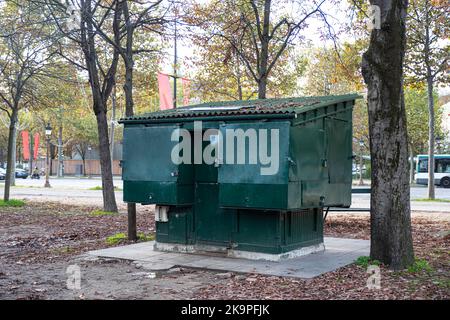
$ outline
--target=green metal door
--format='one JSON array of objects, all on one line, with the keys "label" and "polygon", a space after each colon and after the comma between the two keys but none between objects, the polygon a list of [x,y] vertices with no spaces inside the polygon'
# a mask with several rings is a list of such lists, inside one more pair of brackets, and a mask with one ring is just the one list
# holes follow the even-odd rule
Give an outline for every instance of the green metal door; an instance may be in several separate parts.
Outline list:
[{"label": "green metal door", "polygon": [[[194,214],[196,239],[198,243],[214,245],[222,245],[231,241],[231,230],[233,230],[233,215],[228,213],[223,209],[218,206],[218,197],[219,189],[217,180],[218,172],[217,167],[203,163],[194,165],[195,197]],[[209,141],[202,144],[204,149],[209,143]]]},{"label": "green metal door", "polygon": [[174,141],[172,138],[173,133],[181,127],[178,125],[156,125],[154,126],[131,126],[124,129],[123,171],[122,177],[124,181],[124,201],[149,204],[156,204],[177,205],[192,204],[193,200],[193,194],[192,169],[190,165],[186,164],[175,164],[172,160],[172,152],[178,141]]},{"label": "green metal door", "polygon": [[[219,170],[218,178],[219,182],[219,202],[221,206],[231,208],[287,209],[287,201],[289,166],[289,139],[290,121],[278,121],[268,122],[262,121],[260,122],[250,122],[228,123],[221,125],[220,130],[224,139],[224,153]],[[270,162],[265,164],[261,159],[263,155],[267,157],[271,155]],[[241,155],[241,161],[237,161]],[[229,158],[230,153],[233,157]]]}]

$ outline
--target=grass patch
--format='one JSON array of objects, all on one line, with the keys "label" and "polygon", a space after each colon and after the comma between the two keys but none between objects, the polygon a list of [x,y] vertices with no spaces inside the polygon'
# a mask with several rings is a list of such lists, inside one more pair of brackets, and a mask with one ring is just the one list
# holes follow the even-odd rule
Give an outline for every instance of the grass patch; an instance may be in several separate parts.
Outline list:
[{"label": "grass patch", "polygon": [[408,267],[407,271],[410,273],[419,273],[424,271],[427,272],[432,272],[433,270],[431,266],[429,264],[425,259],[416,259],[414,263],[410,266]]},{"label": "grass patch", "polygon": [[113,235],[106,238],[106,243],[110,245],[114,245],[118,244],[127,239],[127,237],[125,233],[117,233]]},{"label": "grass patch", "polygon": [[379,266],[381,263],[377,260],[371,260],[370,257],[366,256],[360,256],[355,260],[355,264],[359,266],[364,268],[368,268],[369,265],[375,265]]},{"label": "grass patch", "polygon": [[[106,238],[106,243],[109,245],[116,245],[121,243],[127,240],[127,235],[124,233],[117,233],[113,235]],[[138,240],[143,242],[147,241],[151,241],[155,239],[155,235],[151,234],[146,235],[146,234],[142,232],[138,232],[137,234]]]},{"label": "grass patch", "polygon": [[0,200],[0,207],[23,207],[25,204],[25,202],[21,200],[12,199],[8,201]]},{"label": "grass patch", "polygon": [[434,199],[422,198],[420,199],[412,199],[411,201],[428,202],[441,202],[450,203],[450,200],[448,199]]},{"label": "grass patch", "polygon": [[[102,190],[102,187],[100,186],[94,186],[96,187],[92,187],[87,190],[90,190],[97,191]],[[118,191],[122,191],[122,189],[116,186],[114,186],[114,190]]]},{"label": "grass patch", "polygon": [[111,212],[99,210],[95,210],[90,213],[91,216],[105,216],[116,215],[119,213],[115,212]]},{"label": "grass patch", "polygon": [[142,242],[155,240],[155,235],[153,234],[144,235],[146,234],[142,232],[138,232],[137,235],[139,241],[144,241]]}]

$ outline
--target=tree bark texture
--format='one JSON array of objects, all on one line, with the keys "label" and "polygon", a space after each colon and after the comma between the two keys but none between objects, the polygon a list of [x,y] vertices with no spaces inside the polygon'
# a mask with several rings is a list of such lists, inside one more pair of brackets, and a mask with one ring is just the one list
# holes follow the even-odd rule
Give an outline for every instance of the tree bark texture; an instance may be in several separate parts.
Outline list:
[{"label": "tree bark texture", "polygon": [[109,145],[108,132],[107,116],[105,112],[101,112],[96,115],[98,131],[99,141],[100,160],[102,180],[102,188],[104,207],[104,211],[111,212],[117,212],[117,206],[115,197],[113,179],[111,161]]},{"label": "tree bark texture", "polygon": [[406,45],[405,24],[408,0],[393,0],[389,1],[371,0],[370,4],[379,6],[381,10],[381,28],[372,30],[369,49],[364,53],[362,61],[362,73],[368,88],[368,96],[369,132],[371,153],[372,175],[371,208],[371,244],[370,255],[372,259],[376,259],[396,270],[404,268],[412,263],[414,259],[412,241],[410,211],[410,189],[408,167],[408,145],[405,110],[403,92],[403,64]]},{"label": "tree bark texture", "polygon": [[8,139],[7,163],[7,167],[6,171],[4,191],[4,201],[10,201],[10,190],[12,174],[14,173],[15,163],[14,164],[15,158],[15,145],[16,129],[18,118],[18,108],[13,108],[11,112]]},{"label": "tree bark texture", "polygon": [[[107,114],[107,101],[111,94],[115,82],[115,78],[119,56],[117,50],[114,50],[112,58],[107,72],[102,74],[102,81],[100,80],[98,66],[98,59],[95,40],[96,33],[91,18],[93,12],[91,0],[80,0],[82,11],[81,18],[81,45],[86,65],[89,75],[89,81],[92,93],[93,105],[93,110],[96,117],[99,140],[99,147],[102,182],[102,187],[104,211],[113,212],[118,212],[117,207],[114,190],[112,170],[111,153],[110,153]],[[117,27],[118,19],[117,15],[115,15],[113,27]]]},{"label": "tree bark texture", "polygon": [[434,181],[435,161],[434,153],[435,145],[435,114],[434,110],[433,87],[433,81],[430,77],[427,81],[428,104],[429,114],[428,151],[428,199],[435,199],[435,189]]}]

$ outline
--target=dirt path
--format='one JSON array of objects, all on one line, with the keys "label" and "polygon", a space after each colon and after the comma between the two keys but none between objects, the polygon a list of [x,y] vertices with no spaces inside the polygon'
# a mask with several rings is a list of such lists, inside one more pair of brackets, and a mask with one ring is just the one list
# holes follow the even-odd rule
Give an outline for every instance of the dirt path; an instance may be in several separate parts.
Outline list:
[{"label": "dirt path", "polygon": [[[84,252],[91,250],[115,245],[106,243],[106,237],[126,231],[126,212],[115,215],[95,216],[90,213],[97,207],[78,207],[56,203],[32,203],[20,208],[0,208],[0,299],[176,299],[191,299],[196,290],[213,282],[217,282],[214,273],[177,269],[162,273],[151,273],[125,261],[111,260],[85,259]],[[150,236],[154,232],[154,225],[150,207],[140,207],[138,215],[138,231]],[[67,281],[74,267],[79,268],[81,277],[81,289],[68,290]]]},{"label": "dirt path", "polygon": [[[17,209],[0,207],[0,299],[224,299],[446,299],[450,299],[450,235],[450,223],[446,217],[422,215],[413,218],[413,229],[415,252],[419,261],[416,270],[393,272],[381,266],[381,290],[369,290],[366,286],[368,277],[365,267],[354,264],[310,280],[260,276],[249,274],[244,275],[175,268],[165,272],[155,273],[125,261],[87,258],[86,251],[118,245],[106,242],[107,237],[126,232],[127,217],[124,210],[115,215],[93,215],[92,211],[100,208],[54,203],[31,202]],[[328,217],[325,226],[326,234],[330,236],[369,239],[369,222],[368,215],[333,214]],[[138,231],[149,237],[154,233],[152,206],[138,206]],[[67,281],[75,271],[79,270],[81,288],[67,289]]]},{"label": "dirt path", "polygon": [[[74,259],[70,261],[30,265],[4,265],[0,272],[0,299],[116,299],[193,299],[196,291],[213,283],[217,283],[223,280],[217,278],[214,273],[202,271],[176,269],[172,271],[161,273],[154,273],[141,269],[126,261],[110,260],[86,261],[82,259]],[[79,289],[72,285],[71,289],[67,289],[67,281],[70,280],[71,271],[74,266],[80,269],[81,280]]]}]

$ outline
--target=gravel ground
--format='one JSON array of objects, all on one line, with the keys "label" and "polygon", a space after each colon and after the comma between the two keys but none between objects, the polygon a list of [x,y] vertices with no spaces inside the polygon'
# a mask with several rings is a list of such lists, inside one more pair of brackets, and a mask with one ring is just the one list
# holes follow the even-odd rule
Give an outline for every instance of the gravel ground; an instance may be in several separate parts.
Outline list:
[{"label": "gravel ground", "polygon": [[[449,254],[450,243],[448,215],[415,215],[413,219],[413,232],[416,257],[425,260],[426,268],[413,271],[393,272],[381,266],[381,290],[370,290],[366,288],[368,275],[365,268],[354,264],[310,280],[304,280],[247,274],[217,273],[209,271],[176,268],[168,271],[155,273],[141,268],[130,262],[111,259],[96,259],[83,255],[86,251],[115,245],[106,243],[106,237],[126,231],[127,216],[122,206],[120,214],[96,216],[90,213],[98,207],[92,206],[79,206],[57,203],[30,202],[20,208],[10,208],[0,207],[0,299],[435,299],[450,299]],[[330,214],[325,225],[326,234],[330,236],[369,239],[369,220],[367,214]],[[138,206],[138,231],[150,236],[154,233],[153,206]],[[67,289],[67,281],[71,276],[70,270],[79,270],[81,278],[80,289]]]}]

